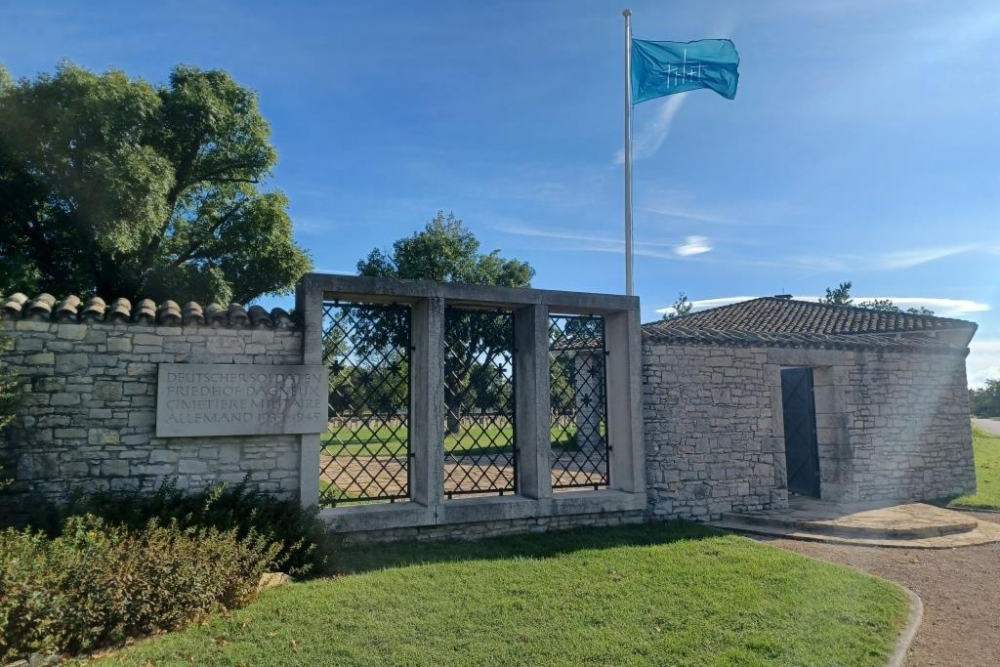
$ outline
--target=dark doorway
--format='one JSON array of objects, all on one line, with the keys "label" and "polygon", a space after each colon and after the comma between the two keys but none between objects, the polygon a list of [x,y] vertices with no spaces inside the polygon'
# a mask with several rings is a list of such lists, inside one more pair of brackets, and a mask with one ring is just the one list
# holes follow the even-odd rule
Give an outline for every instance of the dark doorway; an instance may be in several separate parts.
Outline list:
[{"label": "dark doorway", "polygon": [[811,368],[788,368],[781,371],[786,463],[788,486],[789,492],[816,497],[820,497],[820,487],[815,405],[813,390],[813,373]]}]

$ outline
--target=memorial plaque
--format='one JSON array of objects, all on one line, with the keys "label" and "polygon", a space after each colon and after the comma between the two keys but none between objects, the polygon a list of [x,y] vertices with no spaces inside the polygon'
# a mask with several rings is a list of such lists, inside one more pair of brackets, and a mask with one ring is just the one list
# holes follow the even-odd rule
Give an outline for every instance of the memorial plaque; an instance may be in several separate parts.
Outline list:
[{"label": "memorial plaque", "polygon": [[230,436],[276,434],[317,434],[326,431],[328,412],[328,369],[324,366],[301,365],[205,364],[163,364],[158,368],[156,437]]}]

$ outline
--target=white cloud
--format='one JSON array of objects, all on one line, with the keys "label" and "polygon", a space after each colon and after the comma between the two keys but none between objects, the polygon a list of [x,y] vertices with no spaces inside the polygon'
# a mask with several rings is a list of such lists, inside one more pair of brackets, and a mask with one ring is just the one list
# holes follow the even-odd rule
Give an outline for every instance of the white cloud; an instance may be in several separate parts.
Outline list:
[{"label": "white cloud", "polygon": [[707,253],[712,250],[712,245],[707,237],[699,236],[688,236],[683,244],[675,246],[674,251],[678,256],[689,256]]},{"label": "white cloud", "polygon": [[[732,297],[728,297],[690,301],[693,311],[697,311],[729,305],[758,298],[753,296],[736,296]],[[674,314],[675,310],[672,306],[657,309],[655,312],[662,314]]]},{"label": "white cloud", "polygon": [[[509,225],[496,229],[503,232],[523,236],[552,239],[561,242],[548,247],[552,251],[577,251],[604,252],[625,254],[625,240],[620,237],[608,237],[565,230],[553,229],[543,229],[513,225]],[[676,241],[665,241],[661,240],[634,242],[633,251],[635,255],[659,259],[674,259],[689,258],[699,254],[704,254],[712,249],[705,237],[691,236],[686,239],[685,243],[678,245]]]},{"label": "white cloud", "polygon": [[876,258],[874,263],[881,268],[889,270],[910,268],[941,259],[979,249],[979,246],[970,245],[948,247],[916,249],[887,253]]},{"label": "white cloud", "polygon": [[973,339],[970,345],[970,354],[967,360],[968,383],[971,388],[978,388],[984,386],[986,380],[1000,378],[1000,339],[985,339],[981,340]]},{"label": "white cloud", "polygon": [[909,269],[943,259],[968,253],[983,253],[993,255],[1000,254],[1000,246],[989,242],[982,242],[977,244],[970,244],[942,247],[917,248],[870,255],[850,254],[794,257],[787,260],[791,265],[815,270],[819,272],[850,272],[860,270],[878,270],[889,271]]},{"label": "white cloud", "polygon": [[[668,136],[675,117],[684,104],[687,98],[687,92],[668,96],[661,104],[653,121],[644,124],[641,130],[637,134],[633,127],[632,157],[633,161],[646,158],[655,154],[666,140]],[[616,153],[615,164],[625,164],[624,147]]]},{"label": "white cloud", "polygon": [[[971,300],[925,297],[862,296],[854,297],[854,303],[860,303],[866,301],[890,299],[896,306],[904,309],[924,307],[934,311],[937,316],[959,318],[991,310],[991,305]],[[733,296],[726,297],[692,301],[692,310],[697,311],[729,305],[753,299],[759,297],[751,296]],[[818,301],[821,297],[797,295],[793,299],[805,301]],[[670,307],[657,309],[657,313],[668,313],[674,310]]]},{"label": "white cloud", "polygon": [[741,222],[726,218],[707,211],[683,208],[674,206],[658,206],[656,207],[643,207],[642,210],[668,217],[679,218],[699,222],[703,222],[721,224],[741,224]]}]

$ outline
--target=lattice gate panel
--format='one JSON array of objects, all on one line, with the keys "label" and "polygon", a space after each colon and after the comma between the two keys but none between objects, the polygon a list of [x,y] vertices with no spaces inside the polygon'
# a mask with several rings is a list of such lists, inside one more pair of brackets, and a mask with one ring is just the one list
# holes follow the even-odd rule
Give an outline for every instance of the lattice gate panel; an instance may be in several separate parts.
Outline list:
[{"label": "lattice gate panel", "polygon": [[411,311],[408,305],[326,302],[324,306],[323,335],[323,357],[330,370],[328,432],[322,436],[320,468],[320,506],[330,506],[351,503],[395,501],[408,498],[410,491],[410,389]]},{"label": "lattice gate panel", "polygon": [[604,319],[598,316],[550,315],[549,339],[550,359],[551,455],[552,488],[600,488],[609,485],[609,444],[607,434],[606,356]]},{"label": "lattice gate panel", "polygon": [[465,494],[493,494],[516,493],[516,440],[514,426],[515,392],[514,361],[514,328],[513,315],[509,310],[489,311],[448,307],[445,319],[445,399],[446,415],[444,452],[444,491],[448,497]]}]

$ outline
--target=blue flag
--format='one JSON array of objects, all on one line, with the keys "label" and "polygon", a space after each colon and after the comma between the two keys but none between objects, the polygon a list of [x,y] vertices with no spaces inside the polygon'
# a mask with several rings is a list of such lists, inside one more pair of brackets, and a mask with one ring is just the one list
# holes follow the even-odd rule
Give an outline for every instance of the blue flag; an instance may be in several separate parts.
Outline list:
[{"label": "blue flag", "polygon": [[648,41],[632,39],[631,67],[632,100],[633,104],[677,93],[704,88],[711,89],[728,99],[734,99],[737,89],[739,56],[732,42],[727,39],[711,39],[686,42]]}]

